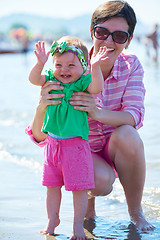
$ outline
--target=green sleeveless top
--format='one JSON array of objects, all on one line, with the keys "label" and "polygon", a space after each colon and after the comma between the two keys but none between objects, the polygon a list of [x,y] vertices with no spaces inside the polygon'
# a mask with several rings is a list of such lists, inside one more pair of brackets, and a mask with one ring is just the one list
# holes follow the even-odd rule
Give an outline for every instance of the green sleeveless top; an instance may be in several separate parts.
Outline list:
[{"label": "green sleeveless top", "polygon": [[[85,91],[91,81],[91,74],[86,74],[88,75],[82,75],[81,78],[74,82],[66,84],[62,83],[60,85],[64,87],[64,89],[62,90],[53,90],[49,92],[52,93],[62,93],[66,95],[61,99],[61,104],[57,105],[51,105],[47,106],[47,108],[42,129],[43,132],[46,133],[50,132],[58,136],[63,137],[68,137],[72,136],[79,137],[79,136],[86,140],[88,140],[89,129],[87,116],[87,112],[83,111],[75,110],[73,105],[70,104],[69,101],[73,93],[74,92]],[[59,81],[54,77],[53,70],[48,70],[46,76],[45,74],[46,81]],[[52,100],[56,100],[58,99],[54,99]]]}]

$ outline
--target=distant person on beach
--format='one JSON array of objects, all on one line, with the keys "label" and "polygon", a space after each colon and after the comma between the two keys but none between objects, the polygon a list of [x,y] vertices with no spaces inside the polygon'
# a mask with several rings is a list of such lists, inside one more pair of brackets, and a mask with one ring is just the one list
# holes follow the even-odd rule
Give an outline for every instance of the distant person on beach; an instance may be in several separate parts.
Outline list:
[{"label": "distant person on beach", "polygon": [[[154,29],[152,33],[146,36],[147,41],[146,42],[146,47],[147,55],[150,56],[150,51],[153,46],[154,52],[155,50],[155,55],[153,59],[156,63],[158,60],[158,50],[159,46],[158,39],[158,24],[155,24]],[[152,45],[152,47],[150,47],[150,42]]]},{"label": "distant person on beach", "polygon": [[[50,51],[46,53],[44,42],[37,42],[36,47],[35,54],[37,58],[37,62],[29,74],[29,79],[32,84],[40,86],[46,85],[45,83],[52,83],[57,86],[54,90],[50,91],[50,96],[57,97],[58,105],[53,104],[48,106],[44,117],[43,114],[44,123],[42,129],[42,135],[44,139],[47,136],[44,154],[44,160],[42,184],[47,187],[47,201],[48,223],[46,229],[40,232],[43,234],[54,234],[54,230],[60,224],[59,214],[61,199],[61,188],[64,184],[66,190],[73,192],[74,213],[73,236],[72,238],[81,240],[86,238],[83,227],[83,223],[87,208],[88,197],[87,196],[87,190],[95,188],[94,181],[93,161],[90,148],[88,141],[89,128],[88,125],[87,112],[75,110],[73,105],[69,104],[69,100],[74,92],[85,91],[94,94],[101,92],[104,86],[104,82],[100,67],[100,62],[106,60],[107,51],[105,46],[100,48],[98,52],[93,56],[91,63],[92,68],[91,73],[84,75],[87,69],[88,53],[87,48],[81,40],[77,38],[69,36],[65,36],[53,43]],[[47,70],[45,75],[41,74],[44,66],[48,59],[50,53],[53,55],[53,70]],[[34,138],[41,140],[38,135],[34,131]],[[61,104],[59,100],[59,95],[61,98]]]},{"label": "distant person on beach", "polygon": [[[132,222],[138,230],[143,231],[153,230],[154,226],[147,221],[143,213],[141,204],[145,180],[146,165],[145,164],[144,145],[137,131],[143,125],[144,113],[144,102],[145,90],[143,82],[144,71],[139,60],[134,54],[130,54],[123,50],[128,47],[132,40],[136,22],[136,16],[134,11],[130,5],[124,1],[119,0],[117,1],[108,1],[97,7],[92,16],[90,29],[93,45],[89,52],[89,56],[88,73],[92,69],[90,64],[95,56],[99,51],[101,47],[107,47],[107,57],[105,61],[100,62],[100,66],[104,81],[104,87],[101,93],[96,95],[80,92],[74,93],[70,99],[70,103],[78,111],[84,111],[88,113],[89,121],[89,142],[92,153],[94,168],[94,172],[95,188],[88,191],[88,205],[86,215],[86,219],[94,219],[96,214],[95,211],[95,196],[105,196],[111,193],[116,175],[123,187],[128,207],[128,211]],[[46,137],[41,131],[46,106],[52,104],[57,104],[57,95],[54,96],[49,94],[50,90],[59,89],[55,83],[48,82],[42,87],[40,100],[32,123],[29,130],[31,137],[39,144],[46,142]],[[51,102],[51,98],[56,99]]]}]

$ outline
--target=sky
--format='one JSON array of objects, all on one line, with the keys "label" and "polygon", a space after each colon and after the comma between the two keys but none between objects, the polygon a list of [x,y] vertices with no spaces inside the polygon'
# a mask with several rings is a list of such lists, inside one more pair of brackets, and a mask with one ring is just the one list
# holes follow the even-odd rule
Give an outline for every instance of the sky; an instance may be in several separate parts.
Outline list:
[{"label": "sky", "polygon": [[[24,0],[26,1],[20,0],[0,0],[0,17],[8,15],[12,13],[19,13],[17,12],[27,13],[45,16],[69,18],[82,15],[83,14],[92,14],[96,7],[105,2],[105,0],[42,0]],[[128,0],[127,2],[132,6],[135,11],[138,18],[144,23],[152,25],[152,24],[159,23],[160,25],[160,0]]]}]

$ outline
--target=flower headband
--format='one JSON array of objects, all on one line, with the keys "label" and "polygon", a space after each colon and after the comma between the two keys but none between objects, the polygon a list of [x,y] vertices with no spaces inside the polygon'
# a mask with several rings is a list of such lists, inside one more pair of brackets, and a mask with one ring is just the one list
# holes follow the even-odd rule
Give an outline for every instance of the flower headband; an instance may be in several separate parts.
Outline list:
[{"label": "flower headband", "polygon": [[81,63],[83,70],[84,73],[87,69],[87,63],[85,59],[85,57],[83,51],[79,48],[72,45],[67,45],[67,43],[65,42],[61,42],[59,45],[57,41],[54,41],[51,47],[50,51],[53,57],[56,52],[64,53],[62,52],[70,52],[76,55],[79,59]]}]

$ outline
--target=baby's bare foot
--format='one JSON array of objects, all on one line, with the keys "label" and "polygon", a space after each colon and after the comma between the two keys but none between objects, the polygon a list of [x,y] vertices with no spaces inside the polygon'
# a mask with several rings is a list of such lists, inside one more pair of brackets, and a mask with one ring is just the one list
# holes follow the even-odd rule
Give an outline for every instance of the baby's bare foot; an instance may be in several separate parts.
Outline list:
[{"label": "baby's bare foot", "polygon": [[48,223],[46,227],[46,229],[40,231],[41,234],[45,235],[49,234],[47,235],[53,235],[54,233],[55,228],[60,224],[60,221],[58,217],[55,219],[56,218],[52,219],[49,219]]},{"label": "baby's bare foot", "polygon": [[147,231],[154,230],[155,227],[146,220],[144,214],[143,216],[143,212],[141,210],[139,211],[134,211],[131,216],[131,220],[137,228],[138,230],[143,231]]}]

